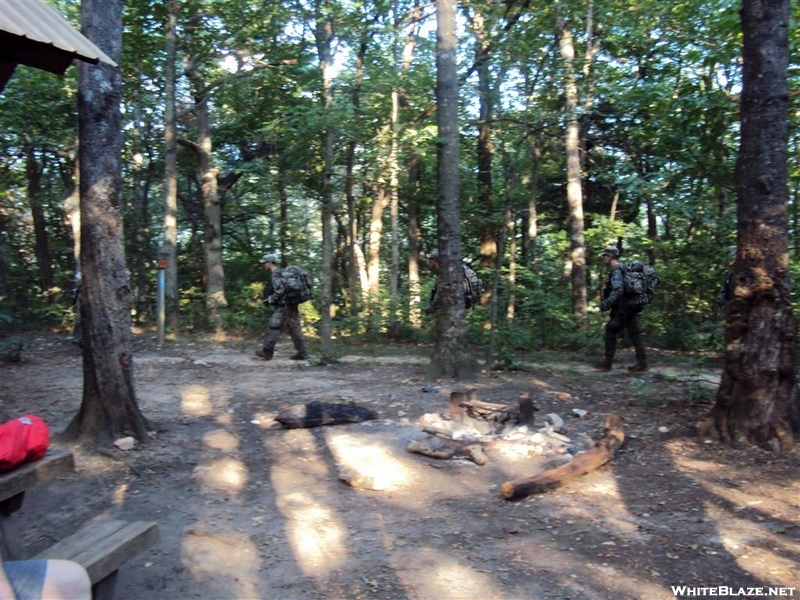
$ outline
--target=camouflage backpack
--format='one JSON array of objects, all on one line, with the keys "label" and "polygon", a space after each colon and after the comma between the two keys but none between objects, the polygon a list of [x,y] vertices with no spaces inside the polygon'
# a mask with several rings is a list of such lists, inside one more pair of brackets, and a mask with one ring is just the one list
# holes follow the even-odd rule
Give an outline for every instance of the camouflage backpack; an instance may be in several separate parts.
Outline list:
[{"label": "camouflage backpack", "polygon": [[464,266],[464,288],[465,306],[467,309],[475,307],[478,303],[480,295],[484,290],[484,284],[473,269],[465,265]]},{"label": "camouflage backpack", "polygon": [[313,298],[313,283],[310,275],[306,272],[298,267],[290,265],[283,269],[281,273],[284,287],[284,302],[287,304],[301,304]]},{"label": "camouflage backpack", "polygon": [[653,298],[660,279],[655,270],[652,266],[644,264],[641,260],[634,260],[623,265],[624,295],[625,303],[630,306],[644,306],[650,303]]}]

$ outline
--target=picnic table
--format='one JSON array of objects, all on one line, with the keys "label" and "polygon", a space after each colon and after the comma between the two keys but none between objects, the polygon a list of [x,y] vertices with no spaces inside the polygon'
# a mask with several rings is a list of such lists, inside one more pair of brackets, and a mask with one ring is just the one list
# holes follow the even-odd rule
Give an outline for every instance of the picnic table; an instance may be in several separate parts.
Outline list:
[{"label": "picnic table", "polygon": [[41,460],[26,463],[7,472],[0,473],[0,515],[7,517],[21,508],[26,490],[34,486],[74,470],[74,458],[72,453],[64,449],[51,447]]},{"label": "picnic table", "polygon": [[[147,521],[130,522],[116,519],[102,519],[89,524],[70,536],[39,553],[35,558],[50,559],[56,558],[71,560],[79,563],[87,570],[92,584],[92,595],[94,600],[112,600],[118,571],[123,563],[157,543],[158,539],[158,529],[155,523]],[[0,474],[0,550],[3,560],[27,558],[19,555],[19,549],[11,546],[11,542],[17,537],[14,533],[14,525],[10,516],[21,508],[26,491],[34,486],[74,470],[74,455],[67,450],[51,447],[42,459],[22,465],[10,471]]]}]

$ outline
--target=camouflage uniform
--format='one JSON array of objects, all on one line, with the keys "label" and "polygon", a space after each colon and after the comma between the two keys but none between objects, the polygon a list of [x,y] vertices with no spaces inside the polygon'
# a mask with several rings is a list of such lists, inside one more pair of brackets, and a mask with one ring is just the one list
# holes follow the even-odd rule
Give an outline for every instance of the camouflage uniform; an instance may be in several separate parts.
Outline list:
[{"label": "camouflage uniform", "polygon": [[276,269],[272,274],[272,284],[265,302],[275,306],[268,328],[262,343],[263,358],[272,358],[275,346],[283,330],[287,329],[296,350],[296,354],[292,355],[291,359],[300,360],[307,358],[305,340],[302,330],[299,312],[297,304],[285,304],[285,295],[283,269]]},{"label": "camouflage uniform", "polygon": [[[610,317],[605,326],[604,344],[605,348],[605,360],[596,367],[602,370],[610,370],[616,350],[618,336],[623,330],[627,331],[635,350],[636,364],[628,369],[632,371],[647,371],[647,359],[638,316],[644,306],[626,304],[624,296],[624,273],[622,264],[617,264],[612,267],[603,291],[603,299],[600,305],[601,311],[610,310]],[[610,254],[616,259],[618,254]],[[610,248],[603,252],[610,252]]]}]

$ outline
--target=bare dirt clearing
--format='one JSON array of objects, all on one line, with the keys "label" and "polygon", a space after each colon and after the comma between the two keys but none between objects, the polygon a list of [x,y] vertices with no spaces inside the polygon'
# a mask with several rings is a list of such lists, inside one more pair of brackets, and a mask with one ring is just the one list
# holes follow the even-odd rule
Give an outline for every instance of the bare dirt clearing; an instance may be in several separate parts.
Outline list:
[{"label": "bare dirt clearing", "polygon": [[[570,360],[533,354],[525,371],[501,373],[452,386],[454,390],[476,387],[481,400],[509,404],[528,391],[538,409],[535,429],[549,412],[560,415],[574,452],[601,434],[604,417],[614,412],[623,418],[627,440],[612,463],[553,492],[509,503],[499,494],[502,483],[564,462],[555,454],[521,456],[487,447],[488,464],[480,466],[465,460],[438,460],[407,452],[406,445],[421,433],[415,421],[426,413],[447,412],[447,399],[425,375],[426,358],[416,349],[384,346],[379,356],[355,350],[335,365],[321,366],[288,360],[288,345],[280,345],[271,363],[252,359],[252,343],[183,341],[158,350],[150,338],[138,337],[135,361],[137,391],[142,411],[158,428],[151,443],[123,454],[123,461],[76,450],[76,473],[30,491],[21,510],[11,517],[20,533],[19,545],[32,555],[95,518],[151,519],[159,523],[160,543],[121,568],[116,592],[119,599],[405,599],[674,598],[671,586],[798,586],[800,566],[800,482],[797,451],[780,457],[757,448],[734,450],[688,434],[690,424],[703,415],[718,374],[681,367],[676,360],[635,377],[619,367],[612,373],[593,372],[585,356]],[[42,416],[55,432],[61,431],[79,408],[82,386],[81,352],[64,337],[30,336],[21,363],[0,365],[1,420],[29,412]],[[376,411],[381,419],[360,424],[284,431],[274,420],[281,406],[316,401],[357,403]],[[360,468],[371,468],[386,485],[379,491],[354,489],[340,480],[340,466],[348,460]],[[588,411],[583,419],[572,415],[573,407]]]}]

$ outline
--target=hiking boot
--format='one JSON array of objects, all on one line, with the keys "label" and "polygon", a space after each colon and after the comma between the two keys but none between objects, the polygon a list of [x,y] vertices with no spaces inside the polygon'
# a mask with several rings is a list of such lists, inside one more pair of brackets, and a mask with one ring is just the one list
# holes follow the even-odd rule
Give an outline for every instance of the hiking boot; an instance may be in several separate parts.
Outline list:
[{"label": "hiking boot", "polygon": [[593,365],[593,368],[600,371],[611,371],[612,367],[613,357],[606,356],[602,362]]},{"label": "hiking boot", "polygon": [[255,351],[255,355],[260,358],[264,360],[270,360],[274,357],[272,352],[267,352],[262,349],[258,349]]},{"label": "hiking boot", "polygon": [[627,370],[630,372],[645,372],[649,370],[649,368],[646,362],[638,362],[634,365],[630,366]]},{"label": "hiking boot", "polygon": [[309,357],[308,356],[305,352],[298,352],[290,356],[291,361],[292,360],[305,360]]}]

